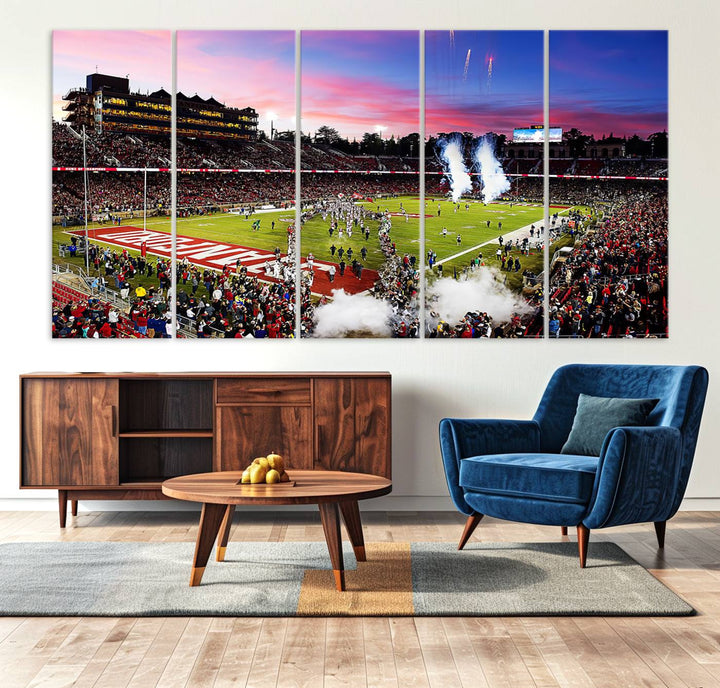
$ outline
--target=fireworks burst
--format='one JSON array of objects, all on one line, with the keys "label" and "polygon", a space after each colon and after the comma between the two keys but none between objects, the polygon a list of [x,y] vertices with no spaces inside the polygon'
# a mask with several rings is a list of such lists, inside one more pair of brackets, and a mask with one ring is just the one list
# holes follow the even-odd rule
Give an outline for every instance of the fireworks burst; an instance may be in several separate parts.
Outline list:
[{"label": "fireworks burst", "polygon": [[449,32],[450,46],[454,48],[455,44],[455,34],[454,30],[450,30]]},{"label": "fireworks burst", "polygon": [[490,89],[491,91],[494,58],[491,54],[487,60],[488,67],[487,74],[487,89],[489,93]]},{"label": "fireworks burst", "polygon": [[471,54],[471,49],[468,49],[468,50],[464,66],[463,76],[463,80],[464,82],[467,78],[469,66]]}]

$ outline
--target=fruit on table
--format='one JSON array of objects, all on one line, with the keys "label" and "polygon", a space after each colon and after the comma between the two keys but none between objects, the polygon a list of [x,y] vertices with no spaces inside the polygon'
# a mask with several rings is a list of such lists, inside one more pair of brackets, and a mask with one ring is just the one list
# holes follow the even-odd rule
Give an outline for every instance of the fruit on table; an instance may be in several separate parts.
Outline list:
[{"label": "fruit on table", "polygon": [[269,460],[265,457],[259,457],[253,460],[253,464],[257,464],[261,465],[265,468],[266,472],[270,467]]},{"label": "fruit on table", "polygon": [[275,453],[271,453],[266,457],[269,464],[270,468],[275,469],[278,473],[282,474],[285,468],[283,458],[281,455]]},{"label": "fruit on table", "polygon": [[259,464],[253,464],[250,468],[250,484],[256,484],[265,482],[265,480],[267,473],[267,469],[263,465],[258,463]]},{"label": "fruit on table", "polygon": [[242,471],[241,483],[246,484],[273,484],[291,481],[285,470],[284,461],[283,457],[275,452],[272,452],[265,457],[257,457]]}]

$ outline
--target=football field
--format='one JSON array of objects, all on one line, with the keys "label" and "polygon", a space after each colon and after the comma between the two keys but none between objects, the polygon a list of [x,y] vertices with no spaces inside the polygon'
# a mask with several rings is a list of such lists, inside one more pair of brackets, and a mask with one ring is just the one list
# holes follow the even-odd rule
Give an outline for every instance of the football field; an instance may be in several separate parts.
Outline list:
[{"label": "football field", "polygon": [[[463,201],[458,205],[445,198],[428,198],[425,204],[425,247],[423,251],[420,241],[420,202],[417,195],[363,202],[370,211],[390,212],[392,220],[391,237],[400,256],[407,253],[423,260],[431,249],[436,253],[435,265],[442,264],[445,276],[462,271],[481,251],[486,265],[500,267],[495,258],[498,236],[534,224],[537,229],[542,223],[543,210],[541,205],[494,203],[487,206],[475,200]],[[272,252],[278,247],[283,255],[287,252],[287,233],[295,218],[294,209],[257,212],[249,217],[228,213],[177,218],[177,234],[213,242],[233,244]],[[370,235],[368,239],[356,228],[351,238],[329,233],[330,220],[317,215],[303,225],[300,238],[303,263],[310,252],[317,260],[339,263],[336,249],[353,250],[353,258],[360,260],[363,246],[367,251],[364,267],[377,270],[384,261],[377,234],[379,220],[369,220]],[[542,254],[531,250],[531,255],[520,257],[523,270],[528,268],[537,273],[542,269]],[[149,217],[146,228],[158,232],[170,232],[170,219]],[[53,233],[55,256],[58,244],[70,241],[66,230],[55,226]],[[507,273],[507,285],[515,289],[521,282],[520,274]],[[137,218],[122,223],[142,227],[142,218]],[[70,261],[65,257],[62,261],[83,263],[81,256]],[[90,229],[101,227],[93,222]],[[519,256],[519,251],[513,251],[513,257]]]}]

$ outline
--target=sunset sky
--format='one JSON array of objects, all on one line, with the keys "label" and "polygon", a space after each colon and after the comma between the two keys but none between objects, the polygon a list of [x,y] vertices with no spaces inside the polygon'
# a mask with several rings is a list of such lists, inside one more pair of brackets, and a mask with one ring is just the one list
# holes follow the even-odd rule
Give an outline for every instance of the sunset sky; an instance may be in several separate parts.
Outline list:
[{"label": "sunset sky", "polygon": [[505,134],[511,139],[513,128],[543,124],[543,33],[538,31],[426,31],[425,36],[426,96],[426,133],[433,136],[440,132],[469,131],[477,135],[491,131]]},{"label": "sunset sky", "polygon": [[179,91],[188,96],[199,95],[204,98],[212,96],[226,105],[242,108],[250,106],[258,112],[260,129],[270,135],[270,120],[276,130],[295,129],[295,31],[179,31],[177,35],[177,83]]},{"label": "sunset sky", "polygon": [[302,75],[302,128],[305,133],[313,133],[319,126],[326,125],[336,128],[343,137],[360,139],[365,132],[381,132],[383,137],[402,136],[419,131],[419,33],[415,31],[303,31],[301,35]]},{"label": "sunset sky", "polygon": [[565,129],[576,127],[586,134],[626,136],[638,135],[645,139],[649,134],[667,129],[668,109],[668,54],[667,31],[552,31],[550,35],[550,100],[551,124]]},{"label": "sunset sky", "polygon": [[[343,137],[360,138],[364,132],[380,132],[386,137],[419,131],[419,34],[415,31],[303,31],[301,35],[302,77],[302,130],[311,134],[324,124],[336,128]],[[550,94],[551,126],[576,127],[587,134],[646,135],[667,129],[668,75],[667,31],[554,31],[550,33]],[[511,136],[513,128],[542,123],[543,36],[541,31],[425,31],[426,134],[466,130],[478,134],[493,131]],[[177,86],[187,95],[212,96],[230,106],[256,108],[260,118],[259,127],[269,133],[270,119],[278,130],[295,127],[295,31],[178,31],[177,36]],[[122,77],[129,74],[131,90],[145,92],[172,88],[171,31],[54,31],[53,36],[53,117],[61,119],[62,97],[70,87],[84,86],[86,75],[96,71]]]},{"label": "sunset sky", "polygon": [[61,110],[63,104],[62,97],[71,87],[85,87],[87,75],[97,72],[122,77],[129,75],[131,90],[146,92],[164,88],[170,92],[172,85],[172,48],[170,31],[53,31],[53,118],[60,121],[65,114]]}]

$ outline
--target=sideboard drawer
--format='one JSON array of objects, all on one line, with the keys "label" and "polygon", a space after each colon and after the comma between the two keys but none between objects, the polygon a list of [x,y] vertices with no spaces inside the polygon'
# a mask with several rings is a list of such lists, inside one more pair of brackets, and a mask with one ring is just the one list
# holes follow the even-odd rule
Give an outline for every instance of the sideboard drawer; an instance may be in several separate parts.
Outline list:
[{"label": "sideboard drawer", "polygon": [[268,378],[254,377],[252,378],[218,378],[217,383],[217,404],[250,404],[271,405],[284,404],[311,405],[311,379],[293,377],[283,378],[277,377]]}]

